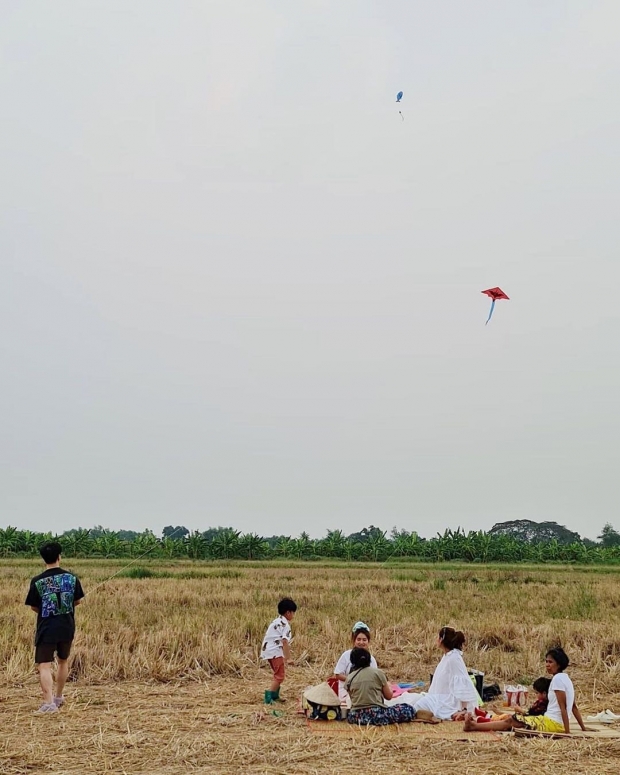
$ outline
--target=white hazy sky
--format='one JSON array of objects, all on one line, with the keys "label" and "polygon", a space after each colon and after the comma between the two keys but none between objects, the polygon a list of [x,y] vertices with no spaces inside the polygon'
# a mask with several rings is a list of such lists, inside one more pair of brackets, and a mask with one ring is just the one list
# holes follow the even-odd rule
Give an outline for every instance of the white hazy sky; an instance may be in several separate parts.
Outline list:
[{"label": "white hazy sky", "polygon": [[[607,520],[619,527],[617,457],[620,428],[620,312],[618,308],[620,157],[620,4],[615,0],[354,0],[46,1],[3,0],[0,9],[0,524],[40,530],[103,524],[112,528],[228,525],[265,534],[397,526],[429,535],[447,527],[484,528],[508,519],[555,520],[594,538]],[[479,291],[499,284],[507,293],[487,328],[488,299]],[[394,95],[403,89],[402,123]]]}]

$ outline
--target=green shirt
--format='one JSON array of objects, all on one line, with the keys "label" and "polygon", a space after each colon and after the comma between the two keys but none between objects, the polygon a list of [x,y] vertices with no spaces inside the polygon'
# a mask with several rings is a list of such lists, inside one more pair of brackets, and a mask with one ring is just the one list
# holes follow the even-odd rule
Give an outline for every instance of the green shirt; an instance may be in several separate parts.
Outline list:
[{"label": "green shirt", "polygon": [[354,710],[376,706],[384,707],[385,705],[382,689],[387,683],[387,679],[383,671],[377,668],[369,667],[365,667],[351,672],[347,678],[345,684],[346,688],[350,695],[352,710]]}]

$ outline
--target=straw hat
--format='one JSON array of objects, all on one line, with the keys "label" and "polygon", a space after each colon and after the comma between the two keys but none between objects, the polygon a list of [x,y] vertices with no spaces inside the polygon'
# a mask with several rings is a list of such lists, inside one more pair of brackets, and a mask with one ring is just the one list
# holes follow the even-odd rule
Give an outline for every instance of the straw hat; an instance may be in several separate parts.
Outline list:
[{"label": "straw hat", "polygon": [[317,705],[326,706],[340,706],[340,697],[335,693],[327,682],[325,682],[318,685],[311,687],[305,691],[303,696],[307,701]]}]

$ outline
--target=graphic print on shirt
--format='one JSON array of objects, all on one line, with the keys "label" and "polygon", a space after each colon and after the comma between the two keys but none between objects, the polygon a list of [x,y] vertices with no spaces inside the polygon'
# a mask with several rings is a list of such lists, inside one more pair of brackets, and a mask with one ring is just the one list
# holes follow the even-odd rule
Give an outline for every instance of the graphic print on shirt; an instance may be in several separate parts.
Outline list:
[{"label": "graphic print on shirt", "polygon": [[[286,622],[276,622],[273,626],[274,631],[271,635],[276,634],[281,637],[272,638],[272,644],[270,645],[281,646],[282,644],[282,637],[285,633],[287,629]],[[267,639],[263,644],[263,651],[269,645]]]},{"label": "graphic print on shirt", "polygon": [[74,606],[74,598],[76,582],[76,577],[69,573],[64,573],[42,578],[34,583],[41,599],[41,603],[40,614],[42,618],[46,618],[64,614],[72,614]]},{"label": "graphic print on shirt", "polygon": [[264,637],[261,652],[261,658],[267,659],[283,655],[283,641],[291,642],[292,636],[290,625],[288,621],[283,617],[279,617],[271,623]]}]

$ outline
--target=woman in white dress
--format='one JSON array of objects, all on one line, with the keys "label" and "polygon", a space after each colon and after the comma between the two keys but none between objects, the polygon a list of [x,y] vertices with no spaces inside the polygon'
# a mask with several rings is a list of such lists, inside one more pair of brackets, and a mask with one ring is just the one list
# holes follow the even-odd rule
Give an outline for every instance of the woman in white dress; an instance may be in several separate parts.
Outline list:
[{"label": "woman in white dress", "polygon": [[[348,699],[348,693],[345,687],[345,682],[352,669],[351,658],[351,653],[352,649],[347,649],[340,657],[334,669],[334,678],[338,678],[338,693],[341,699],[347,701]],[[369,651],[371,636],[369,627],[363,621],[358,621],[353,625],[351,638],[352,640],[353,648],[361,648]],[[370,662],[370,666],[374,668],[378,667],[375,658],[371,656]]]},{"label": "woman in white dress", "polygon": [[432,712],[435,717],[444,720],[463,720],[466,713],[471,712],[479,705],[480,700],[476,689],[469,675],[461,652],[465,641],[465,634],[450,627],[444,627],[439,631],[438,644],[444,654],[435,671],[428,693],[414,703],[415,711],[424,710]]}]

